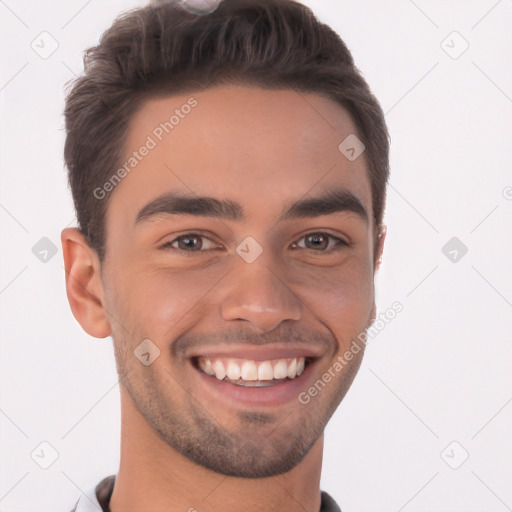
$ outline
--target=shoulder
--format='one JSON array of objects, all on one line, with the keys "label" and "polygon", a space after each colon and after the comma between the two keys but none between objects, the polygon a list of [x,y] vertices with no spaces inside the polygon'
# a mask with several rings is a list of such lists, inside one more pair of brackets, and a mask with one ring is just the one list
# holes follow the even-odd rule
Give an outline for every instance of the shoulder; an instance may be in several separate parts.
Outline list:
[{"label": "shoulder", "polygon": [[87,492],[81,495],[70,512],[97,512],[100,510],[103,512],[109,512],[109,504],[115,481],[115,475],[111,475],[104,478]]},{"label": "shoulder", "polygon": [[341,512],[340,508],[336,502],[329,494],[322,490],[321,495],[321,507],[320,512]]}]

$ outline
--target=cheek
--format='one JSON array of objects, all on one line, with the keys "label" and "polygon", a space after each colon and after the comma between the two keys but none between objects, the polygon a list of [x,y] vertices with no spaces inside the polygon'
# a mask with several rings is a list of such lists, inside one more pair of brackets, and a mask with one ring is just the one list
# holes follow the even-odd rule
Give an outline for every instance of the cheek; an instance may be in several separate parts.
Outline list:
[{"label": "cheek", "polygon": [[129,280],[123,278],[122,288],[120,292],[125,306],[122,314],[132,326],[136,322],[136,330],[149,338],[166,339],[175,327],[179,328],[181,320],[192,318],[199,315],[199,310],[204,314],[202,305],[208,291],[213,288],[219,279],[219,272],[208,272],[194,273],[193,278],[188,272],[174,272],[161,270],[133,272]]},{"label": "cheek", "polygon": [[342,266],[335,268],[319,268],[305,269],[296,275],[293,289],[297,291],[297,295],[314,314],[339,336],[339,340],[347,344],[347,339],[360,333],[366,328],[374,300],[374,288],[371,261],[365,258],[354,258]]}]

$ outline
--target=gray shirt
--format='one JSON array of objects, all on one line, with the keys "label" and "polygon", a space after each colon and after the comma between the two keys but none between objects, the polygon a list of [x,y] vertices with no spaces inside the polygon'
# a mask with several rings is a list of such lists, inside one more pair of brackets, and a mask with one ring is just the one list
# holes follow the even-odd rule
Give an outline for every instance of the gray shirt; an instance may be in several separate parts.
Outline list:
[{"label": "gray shirt", "polygon": [[[85,495],[81,495],[71,512],[97,512],[100,510],[103,512],[111,512],[109,506],[110,499],[113,491],[115,480],[115,475],[111,475],[100,481],[95,487],[92,499]],[[325,492],[321,491],[321,507],[319,512],[341,512],[339,507],[332,497]]]}]

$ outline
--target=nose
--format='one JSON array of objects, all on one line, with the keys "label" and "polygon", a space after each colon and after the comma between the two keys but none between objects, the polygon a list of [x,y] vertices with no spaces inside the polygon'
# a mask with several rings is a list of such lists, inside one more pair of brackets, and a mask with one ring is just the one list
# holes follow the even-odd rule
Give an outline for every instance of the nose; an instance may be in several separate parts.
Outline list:
[{"label": "nose", "polygon": [[252,263],[247,263],[243,260],[239,261],[227,276],[230,280],[225,292],[221,305],[221,314],[223,319],[227,321],[235,321],[239,320],[250,322],[254,327],[263,332],[269,332],[286,320],[298,320],[302,317],[303,305],[300,299],[296,296],[276,270],[270,268],[264,258],[261,258]]}]

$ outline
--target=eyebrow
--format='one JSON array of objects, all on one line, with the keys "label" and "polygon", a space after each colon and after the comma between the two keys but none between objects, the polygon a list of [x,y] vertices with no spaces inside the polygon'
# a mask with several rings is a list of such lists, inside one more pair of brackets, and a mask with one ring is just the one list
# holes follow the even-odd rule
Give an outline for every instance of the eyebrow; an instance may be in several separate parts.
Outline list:
[{"label": "eyebrow", "polygon": [[[147,204],[138,213],[135,221],[135,225],[154,216],[162,214],[175,215],[188,215],[217,218],[232,221],[243,221],[245,217],[242,206],[238,203],[230,200],[221,200],[206,196],[193,196],[175,192],[169,192],[158,197]],[[343,189],[339,189],[328,192],[321,196],[299,200],[283,207],[281,214],[278,221],[296,218],[312,218],[323,215],[327,215],[339,212],[349,212],[354,213],[367,223],[369,218],[366,210],[361,201],[353,193]]]}]

